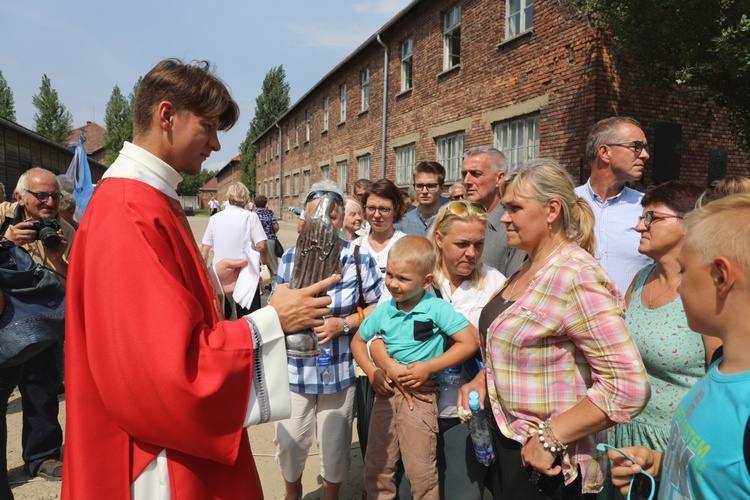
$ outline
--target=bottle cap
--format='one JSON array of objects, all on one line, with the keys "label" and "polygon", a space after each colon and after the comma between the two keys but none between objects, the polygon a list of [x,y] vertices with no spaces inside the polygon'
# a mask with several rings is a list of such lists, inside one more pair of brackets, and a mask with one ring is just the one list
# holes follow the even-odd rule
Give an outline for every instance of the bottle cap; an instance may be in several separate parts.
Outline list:
[{"label": "bottle cap", "polygon": [[479,395],[477,391],[471,391],[469,394],[469,406],[472,411],[478,411],[480,408]]}]

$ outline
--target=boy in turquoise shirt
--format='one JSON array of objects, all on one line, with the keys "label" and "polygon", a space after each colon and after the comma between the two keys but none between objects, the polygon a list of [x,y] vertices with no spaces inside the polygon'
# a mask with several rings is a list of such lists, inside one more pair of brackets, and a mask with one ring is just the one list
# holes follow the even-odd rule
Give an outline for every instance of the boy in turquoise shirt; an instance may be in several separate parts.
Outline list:
[{"label": "boy in turquoise shirt", "polygon": [[691,498],[750,498],[750,472],[746,454],[750,445],[750,307],[750,225],[750,194],[739,194],[713,201],[685,216],[687,231],[678,259],[681,269],[682,281],[679,289],[689,327],[696,332],[719,338],[723,343],[723,353],[709,368],[706,374],[691,389],[675,410],[669,444],[664,453],[641,447],[622,448],[624,452],[637,461],[636,465],[611,450],[613,483],[626,493],[632,477],[643,469],[659,480],[659,499]]},{"label": "boy in turquoise shirt", "polygon": [[[396,497],[395,475],[397,461],[401,458],[410,481],[414,498],[439,499],[438,477],[436,464],[437,418],[437,405],[435,397],[429,402],[413,399],[413,410],[400,392],[394,391],[382,371],[373,364],[367,352],[366,342],[378,335],[382,337],[390,357],[407,367],[399,376],[399,382],[407,387],[416,388],[445,369],[459,364],[473,356],[478,347],[478,333],[461,314],[456,312],[449,303],[424,292],[432,284],[435,261],[435,252],[430,241],[421,236],[409,235],[398,240],[389,251],[385,283],[392,296],[391,300],[379,305],[363,323],[352,340],[351,347],[355,359],[368,376],[376,392],[370,423],[368,446],[365,459],[365,488],[368,498],[377,498],[381,495]],[[448,337],[454,343],[445,350]]]}]

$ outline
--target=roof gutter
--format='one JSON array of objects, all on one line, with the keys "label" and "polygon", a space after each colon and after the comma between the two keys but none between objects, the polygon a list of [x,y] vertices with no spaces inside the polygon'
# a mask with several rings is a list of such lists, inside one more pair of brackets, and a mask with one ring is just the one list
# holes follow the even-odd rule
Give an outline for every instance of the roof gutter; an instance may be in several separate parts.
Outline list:
[{"label": "roof gutter", "polygon": [[381,171],[380,178],[386,178],[386,146],[387,118],[388,78],[389,54],[388,46],[381,40],[380,33],[379,32],[376,37],[377,42],[384,48],[384,65],[383,69],[384,73],[383,82],[383,95],[382,118],[382,129],[381,152]]}]

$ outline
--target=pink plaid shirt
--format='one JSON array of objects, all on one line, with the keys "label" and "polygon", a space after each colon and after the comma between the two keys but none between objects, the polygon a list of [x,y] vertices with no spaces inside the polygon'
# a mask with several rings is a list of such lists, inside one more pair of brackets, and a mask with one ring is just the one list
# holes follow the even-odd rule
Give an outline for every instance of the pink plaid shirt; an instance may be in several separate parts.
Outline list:
[{"label": "pink plaid shirt", "polygon": [[[606,273],[593,257],[574,243],[570,243],[534,276],[525,293],[493,321],[489,328],[486,347],[486,370],[489,396],[495,418],[502,433],[524,445],[528,435],[547,419],[564,412],[586,396],[616,423],[626,423],[644,408],[650,396],[650,389],[641,357],[625,325],[622,298]],[[605,439],[605,432],[599,432],[571,444],[563,456],[563,473],[567,485],[575,479],[580,465],[583,493],[597,492],[603,484],[603,469],[595,443]]]}]

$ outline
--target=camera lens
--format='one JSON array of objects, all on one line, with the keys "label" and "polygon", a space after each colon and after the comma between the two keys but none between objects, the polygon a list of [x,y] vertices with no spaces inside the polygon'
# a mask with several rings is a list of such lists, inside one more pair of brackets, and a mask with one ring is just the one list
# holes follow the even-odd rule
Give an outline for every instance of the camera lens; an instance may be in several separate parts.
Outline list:
[{"label": "camera lens", "polygon": [[58,246],[61,241],[59,236],[56,230],[51,227],[43,227],[39,232],[38,239],[41,240],[44,245],[49,248],[54,248]]}]

